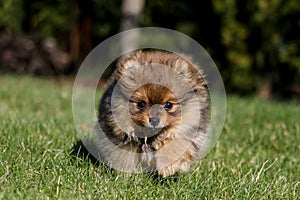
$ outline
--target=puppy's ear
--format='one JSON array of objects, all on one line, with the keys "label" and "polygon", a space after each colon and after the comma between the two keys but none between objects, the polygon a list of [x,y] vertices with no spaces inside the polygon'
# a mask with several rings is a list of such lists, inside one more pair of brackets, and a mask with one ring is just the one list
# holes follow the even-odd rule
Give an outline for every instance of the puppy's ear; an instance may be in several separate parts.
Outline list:
[{"label": "puppy's ear", "polygon": [[174,70],[180,74],[184,75],[187,74],[188,74],[189,70],[190,67],[188,62],[185,60],[180,58],[176,60],[175,59],[174,66]]},{"label": "puppy's ear", "polygon": [[115,75],[116,79],[120,79],[124,75],[129,77],[134,74],[135,71],[137,67],[138,66],[140,65],[141,55],[142,57],[142,53],[141,51],[137,51],[132,55],[128,57],[126,57],[122,59],[118,62],[116,73]]},{"label": "puppy's ear", "polygon": [[178,74],[180,76],[186,79],[191,85],[194,89],[195,90],[199,87],[205,86],[207,84],[205,80],[205,76],[202,70],[200,70],[198,66],[191,63],[193,62],[189,61],[191,60],[191,58],[185,57],[183,55],[183,58],[179,58],[175,60],[173,65],[174,69]]},{"label": "puppy's ear", "polygon": [[197,71],[195,67],[188,61],[182,58],[180,58],[175,60],[173,65],[174,69],[178,74],[179,76],[183,78],[189,82],[190,82],[195,79],[196,76],[197,78]]}]

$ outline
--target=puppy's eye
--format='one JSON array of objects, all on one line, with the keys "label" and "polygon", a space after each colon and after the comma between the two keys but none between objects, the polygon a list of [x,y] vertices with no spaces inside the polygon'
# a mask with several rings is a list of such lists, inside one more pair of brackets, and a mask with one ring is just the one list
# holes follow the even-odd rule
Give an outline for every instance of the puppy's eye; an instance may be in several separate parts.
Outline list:
[{"label": "puppy's eye", "polygon": [[166,102],[165,106],[164,107],[165,110],[170,110],[173,106],[174,105],[170,102]]},{"label": "puppy's eye", "polygon": [[138,100],[137,105],[139,109],[143,109],[146,108],[146,102],[144,101],[139,101]]}]

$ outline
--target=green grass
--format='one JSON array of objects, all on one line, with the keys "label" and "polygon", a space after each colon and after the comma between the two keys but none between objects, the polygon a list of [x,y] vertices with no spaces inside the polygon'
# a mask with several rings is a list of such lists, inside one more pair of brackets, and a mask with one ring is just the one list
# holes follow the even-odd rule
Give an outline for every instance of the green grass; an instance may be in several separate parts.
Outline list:
[{"label": "green grass", "polygon": [[78,158],[72,158],[70,154],[72,147],[78,138],[74,127],[71,107],[72,85],[68,83],[60,83],[56,81],[34,78],[28,76],[0,75],[0,199],[164,199],[299,199],[300,187],[300,105],[295,103],[279,103],[264,101],[253,98],[240,98],[232,96],[228,97],[227,119],[220,139],[208,156],[204,159],[188,173],[180,174],[165,180],[155,178],[147,174],[135,174],[129,177],[122,173],[111,172],[106,167],[92,164],[91,161]]}]

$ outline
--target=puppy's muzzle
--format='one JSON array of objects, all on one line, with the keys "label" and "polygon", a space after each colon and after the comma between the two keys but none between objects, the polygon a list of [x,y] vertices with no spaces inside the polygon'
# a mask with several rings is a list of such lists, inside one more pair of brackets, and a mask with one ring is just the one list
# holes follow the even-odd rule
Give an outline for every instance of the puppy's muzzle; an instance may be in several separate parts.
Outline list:
[{"label": "puppy's muzzle", "polygon": [[160,119],[156,117],[151,117],[153,118],[149,118],[149,121],[150,123],[154,128],[158,126],[160,122]]},{"label": "puppy's muzzle", "polygon": [[158,128],[160,125],[161,121],[162,113],[164,110],[163,106],[158,104],[153,104],[155,105],[152,105],[149,111],[149,121],[150,125],[154,128]]}]

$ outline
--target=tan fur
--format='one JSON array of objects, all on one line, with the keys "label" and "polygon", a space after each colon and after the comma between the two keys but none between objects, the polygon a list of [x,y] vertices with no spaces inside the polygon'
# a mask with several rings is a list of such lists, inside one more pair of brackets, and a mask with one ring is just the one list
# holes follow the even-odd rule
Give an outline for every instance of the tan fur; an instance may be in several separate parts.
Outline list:
[{"label": "tan fur", "polygon": [[[196,64],[192,63],[191,59],[186,56],[166,52],[158,51],[147,52],[141,51],[137,51],[134,55],[119,62],[115,71],[111,78],[111,82],[103,96],[99,106],[99,123],[102,130],[112,143],[122,149],[126,150],[124,155],[119,155],[121,160],[126,153],[138,153],[128,159],[129,165],[137,169],[137,165],[141,165],[145,168],[158,171],[161,176],[166,177],[172,175],[177,172],[186,172],[196,162],[200,155],[202,138],[207,133],[210,119],[208,93],[203,73]],[[107,160],[114,159],[116,155],[111,152],[107,141],[100,144],[104,147],[99,153],[101,157]],[[150,120],[154,118],[159,118],[159,123],[154,127]],[[116,86],[119,91],[112,100],[113,91]],[[157,127],[157,131],[153,136],[153,131]],[[166,106],[172,105],[170,109]],[[145,104],[146,106],[141,108]]]}]

